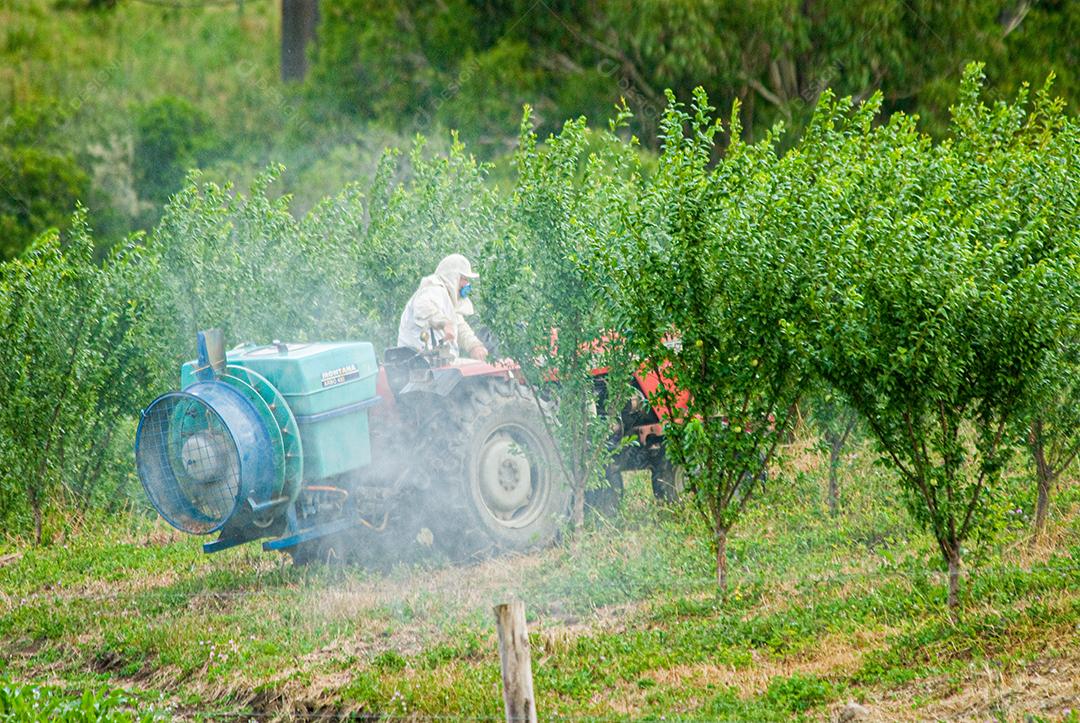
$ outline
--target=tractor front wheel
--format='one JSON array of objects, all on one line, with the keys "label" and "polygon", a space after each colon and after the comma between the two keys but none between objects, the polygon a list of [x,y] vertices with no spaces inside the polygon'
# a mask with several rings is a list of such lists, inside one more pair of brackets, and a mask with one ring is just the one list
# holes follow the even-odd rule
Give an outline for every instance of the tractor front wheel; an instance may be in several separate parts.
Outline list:
[{"label": "tractor front wheel", "polygon": [[345,540],[339,537],[321,538],[304,541],[286,549],[295,566],[303,566],[315,564],[335,565],[345,563],[347,555],[347,545]]}]

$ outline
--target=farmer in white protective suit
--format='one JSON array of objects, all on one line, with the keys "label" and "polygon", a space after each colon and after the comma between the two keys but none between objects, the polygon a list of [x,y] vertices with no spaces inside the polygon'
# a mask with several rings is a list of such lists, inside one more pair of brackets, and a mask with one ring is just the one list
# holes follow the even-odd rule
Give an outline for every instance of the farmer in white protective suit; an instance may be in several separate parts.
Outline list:
[{"label": "farmer in white protective suit", "polygon": [[462,254],[451,254],[440,261],[434,274],[424,277],[403,311],[399,326],[398,345],[412,348],[418,351],[433,347],[439,341],[446,343],[454,354],[482,361],[486,360],[488,351],[464,318],[474,313],[472,302],[468,297],[471,290],[471,281],[480,277],[472,271],[470,262]]}]

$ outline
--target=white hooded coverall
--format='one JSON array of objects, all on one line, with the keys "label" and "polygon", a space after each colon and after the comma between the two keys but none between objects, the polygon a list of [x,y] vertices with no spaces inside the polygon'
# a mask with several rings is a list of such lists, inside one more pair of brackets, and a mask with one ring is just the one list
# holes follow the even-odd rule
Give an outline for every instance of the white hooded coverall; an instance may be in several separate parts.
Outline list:
[{"label": "white hooded coverall", "polygon": [[[450,342],[451,350],[458,355],[469,356],[477,347],[484,346],[464,318],[474,313],[472,302],[466,298],[460,298],[459,289],[461,277],[476,278],[468,261],[462,255],[454,254],[443,259],[433,275],[424,277],[403,311],[399,324],[398,345],[412,348],[418,351],[433,347],[433,341],[443,339],[443,331],[447,326],[454,329],[454,341]],[[431,342],[425,343],[421,335],[426,332]]]}]

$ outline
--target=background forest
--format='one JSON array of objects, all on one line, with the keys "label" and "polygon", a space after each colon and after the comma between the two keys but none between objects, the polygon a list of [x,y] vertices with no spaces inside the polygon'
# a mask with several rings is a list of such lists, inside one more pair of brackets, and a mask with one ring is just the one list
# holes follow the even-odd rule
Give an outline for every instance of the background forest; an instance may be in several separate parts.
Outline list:
[{"label": "background forest", "polygon": [[76,199],[87,205],[100,252],[134,229],[150,229],[191,166],[242,185],[273,161],[288,167],[274,191],[294,194],[293,212],[301,212],[348,181],[370,179],[383,146],[404,145],[417,130],[441,142],[452,128],[480,159],[496,162],[495,181],[509,164],[523,103],[531,103],[541,136],[580,114],[602,125],[620,98],[626,99],[645,153],[656,150],[666,88],[685,99],[700,84],[722,110],[738,99],[744,139],[756,140],[780,120],[798,137],[824,89],[862,101],[881,90],[884,113],[917,113],[932,136],[944,133],[963,67],[970,59],[984,61],[990,98],[1011,97],[1023,81],[1036,82],[1056,72],[1055,92],[1072,105],[1080,93],[1080,6],[1067,0],[966,0],[948,3],[925,0],[816,1],[612,0],[590,3],[555,0],[404,2],[337,0],[322,5],[305,79],[282,84],[279,72],[280,7],[273,2],[145,2],[134,0],[7,0],[0,11],[0,255],[9,259],[49,226],[66,227]]}]

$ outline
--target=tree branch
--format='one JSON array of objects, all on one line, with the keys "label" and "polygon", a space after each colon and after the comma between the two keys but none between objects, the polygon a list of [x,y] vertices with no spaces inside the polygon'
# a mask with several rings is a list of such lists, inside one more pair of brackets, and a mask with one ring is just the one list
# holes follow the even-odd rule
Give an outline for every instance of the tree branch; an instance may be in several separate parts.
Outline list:
[{"label": "tree branch", "polygon": [[748,76],[745,80],[746,84],[764,98],[764,99],[783,111],[786,105],[780,97],[765,87],[761,82],[756,79]]},{"label": "tree branch", "polygon": [[1020,26],[1027,15],[1031,8],[1031,4],[1030,0],[1021,0],[1015,8],[1010,12],[1003,9],[998,20],[1003,29],[1002,38],[1004,39]]}]

